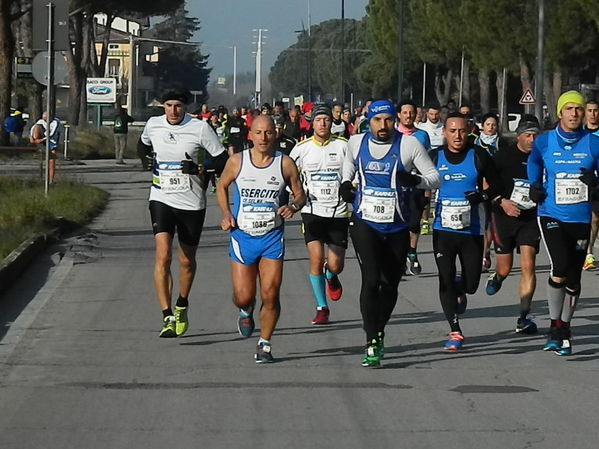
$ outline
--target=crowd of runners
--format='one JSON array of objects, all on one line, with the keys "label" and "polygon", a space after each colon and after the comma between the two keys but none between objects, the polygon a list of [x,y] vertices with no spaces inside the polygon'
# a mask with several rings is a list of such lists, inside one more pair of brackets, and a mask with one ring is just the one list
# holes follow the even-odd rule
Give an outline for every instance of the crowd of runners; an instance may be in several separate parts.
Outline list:
[{"label": "crowd of runners", "polygon": [[[580,294],[582,269],[594,268],[593,246],[597,235],[599,207],[599,105],[573,90],[563,93],[557,103],[558,124],[544,133],[534,115],[524,115],[517,126],[515,141],[499,136],[499,117],[485,113],[478,127],[469,106],[430,104],[423,108],[406,99],[397,104],[385,99],[369,100],[353,111],[341,104],[307,103],[287,109],[283,103],[265,104],[259,109],[208,107],[186,112],[190,92],[175,89],[162,96],[165,114],[147,121],[138,145],[140,157],[152,160],[152,182],[149,207],[155,239],[154,283],[163,318],[160,338],[182,336],[188,329],[189,296],[196,269],[195,255],[205,218],[206,193],[211,181],[222,216],[221,228],[230,234],[228,252],[239,333],[246,338],[254,335],[256,314],[261,323],[255,356],[256,363],[273,362],[271,341],[280,313],[280,295],[285,247],[283,222],[299,212],[308,256],[310,286],[314,302],[313,325],[329,324],[329,300],[337,301],[344,295],[340,278],[350,238],[361,270],[360,306],[366,343],[361,365],[378,368],[384,356],[385,328],[397,303],[399,283],[404,274],[417,276],[423,270],[416,251],[420,235],[432,233],[441,307],[447,320],[449,333],[444,349],[453,353],[462,349],[465,341],[459,318],[467,309],[467,296],[476,292],[483,272],[491,270],[491,249],[495,250],[495,266],[484,286],[488,295],[497,293],[512,269],[515,250],[520,259],[519,308],[515,332],[528,334],[538,332],[530,310],[536,287],[535,260],[542,239],[552,264],[545,288],[551,322],[544,350],[567,356],[572,354],[571,320]],[[173,308],[173,277],[171,266],[174,233],[178,234],[179,291]]]}]

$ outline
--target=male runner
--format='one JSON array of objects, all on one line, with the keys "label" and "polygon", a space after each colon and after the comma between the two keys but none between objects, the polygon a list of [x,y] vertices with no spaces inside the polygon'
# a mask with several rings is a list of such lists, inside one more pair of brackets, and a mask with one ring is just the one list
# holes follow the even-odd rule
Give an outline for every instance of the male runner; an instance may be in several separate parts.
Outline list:
[{"label": "male runner", "polygon": [[551,261],[551,270],[547,289],[549,312],[551,323],[547,342],[543,348],[547,351],[553,350],[557,355],[567,356],[572,354],[571,332],[570,325],[581,290],[581,276],[589,239],[592,204],[589,199],[599,199],[597,172],[599,168],[599,138],[583,129],[582,125],[585,111],[585,100],[578,91],[567,91],[558,98],[557,105],[558,123],[555,129],[539,136],[535,141],[528,163],[528,178],[531,183],[530,198],[538,204],[538,221],[542,237]]},{"label": "male runner", "polygon": [[496,271],[489,276],[486,285],[486,292],[490,295],[496,294],[512,269],[514,248],[520,255],[521,276],[519,285],[520,313],[516,326],[516,333],[533,334],[537,332],[537,326],[530,315],[532,300],[536,286],[535,259],[539,249],[540,235],[536,219],[536,204],[530,200],[529,192],[530,186],[527,174],[527,163],[536,135],[541,132],[538,121],[534,115],[524,115],[520,121],[516,130],[517,138],[515,145],[510,147],[501,147],[494,156],[495,166],[502,179],[503,189],[501,196],[493,201],[492,222],[492,232],[496,254]]},{"label": "male runner", "polygon": [[[592,200],[592,213],[590,238],[584,265],[583,266],[583,270],[587,270],[596,268],[595,263],[595,258],[593,252],[594,246],[599,230],[599,201]],[[593,134],[599,136],[599,103],[595,100],[589,100],[586,105],[585,112],[585,122],[584,129]]]},{"label": "male runner", "polygon": [[343,105],[336,103],[332,107],[332,118],[331,134],[333,134],[348,139],[350,135],[349,130],[346,122],[342,118],[343,109]]},{"label": "male runner", "polygon": [[[269,363],[273,361],[270,341],[280,314],[279,294],[282,278],[284,250],[284,219],[290,218],[301,209],[305,201],[305,196],[299,180],[297,168],[289,157],[274,151],[275,129],[271,115],[260,115],[254,119],[250,131],[253,143],[252,148],[232,156],[227,163],[217,186],[217,198],[222,214],[221,229],[230,231],[229,255],[231,259],[231,270],[233,290],[233,302],[240,310],[238,329],[241,336],[250,337],[254,330],[253,313],[256,299],[257,279],[260,278],[260,296],[261,300],[260,315],[261,329],[255,357],[256,363]],[[229,195],[228,188],[233,184],[233,210],[229,205]],[[287,185],[294,195],[294,202],[288,205]]]},{"label": "male runner", "polygon": [[[329,323],[329,308],[327,302],[327,296],[334,301],[339,300],[342,294],[342,287],[337,275],[343,270],[345,253],[347,247],[348,213],[347,204],[339,196],[342,167],[347,151],[347,140],[331,133],[332,119],[332,110],[327,104],[316,104],[312,112],[313,136],[299,143],[293,150],[290,155],[299,169],[304,190],[307,197],[306,205],[302,209],[303,230],[310,263],[309,279],[315,299],[317,312],[311,324],[320,325]],[[328,247],[325,263],[325,243]]]},{"label": "male runner", "polygon": [[[397,301],[399,282],[404,271],[409,242],[409,210],[407,189],[415,187],[426,189],[437,188],[439,181],[439,176],[426,151],[416,138],[398,133],[394,127],[396,114],[394,105],[386,100],[377,100],[370,105],[367,116],[370,131],[364,134],[351,136],[349,143],[349,150],[343,165],[343,175],[340,193],[345,202],[353,202],[353,213],[350,219],[350,233],[360,267],[362,278],[360,297],[360,306],[367,343],[362,365],[368,367],[379,367],[384,353],[384,330]],[[357,173],[358,188],[353,187],[352,182]],[[415,167],[422,175],[410,174]]]},{"label": "male runner", "polygon": [[[462,347],[464,339],[457,316],[465,311],[467,298],[466,293],[471,294],[475,293],[479,285],[482,268],[480,262],[483,252],[483,238],[486,216],[483,202],[498,197],[501,192],[501,182],[489,153],[481,148],[468,146],[468,133],[466,117],[458,113],[449,115],[444,126],[445,146],[433,152],[432,158],[441,177],[441,185],[439,189],[433,231],[433,248],[438,269],[440,302],[450,327],[449,339],[445,344],[446,351],[459,351]],[[456,258],[460,258],[461,276],[456,278]],[[488,182],[489,188],[483,191],[483,177]]]},{"label": "male runner", "polygon": [[[188,91],[176,89],[168,92],[163,96],[164,115],[149,118],[139,140],[138,148],[147,154],[153,153],[153,176],[149,200],[149,206],[156,248],[155,254],[154,283],[164,322],[159,337],[171,338],[183,335],[188,328],[188,299],[196,269],[195,255],[200,238],[205,216],[206,200],[204,167],[197,165],[204,161],[204,151],[212,155],[212,167],[218,173],[222,171],[226,158],[226,151],[207,122],[193,118],[185,112],[185,106],[189,101],[190,95]],[[171,307],[173,280],[170,268],[172,257],[172,244],[175,230],[179,237],[179,293],[174,312]]]}]

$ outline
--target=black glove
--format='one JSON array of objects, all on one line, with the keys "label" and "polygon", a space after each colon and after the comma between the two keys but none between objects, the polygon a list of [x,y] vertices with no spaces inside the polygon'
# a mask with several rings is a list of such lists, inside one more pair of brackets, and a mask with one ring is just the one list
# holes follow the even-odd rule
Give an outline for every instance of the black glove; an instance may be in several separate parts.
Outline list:
[{"label": "black glove", "polygon": [[185,153],[185,155],[187,159],[181,161],[181,172],[184,174],[195,175],[199,175],[202,170],[200,169],[204,167],[195,163],[188,154],[189,153]]},{"label": "black glove", "polygon": [[488,194],[487,196],[484,192],[476,191],[469,191],[465,192],[465,194],[466,199],[471,203],[469,204],[475,205],[488,200]]},{"label": "black glove", "polygon": [[407,187],[408,188],[414,187],[420,183],[421,181],[421,177],[417,175],[409,173],[410,172],[404,171],[400,171],[398,172],[397,173],[397,177],[400,181],[403,187]]},{"label": "black glove", "polygon": [[547,193],[543,186],[541,182],[534,182],[530,187],[530,189],[529,196],[532,201],[538,204],[543,202],[547,196]]},{"label": "black glove", "polygon": [[339,192],[340,195],[344,202],[351,203],[354,201],[355,195],[355,189],[351,181],[345,181],[340,185]]},{"label": "black glove", "polygon": [[590,170],[585,168],[580,168],[581,175],[579,178],[579,180],[588,186],[592,189],[594,189],[599,183],[594,170]]}]

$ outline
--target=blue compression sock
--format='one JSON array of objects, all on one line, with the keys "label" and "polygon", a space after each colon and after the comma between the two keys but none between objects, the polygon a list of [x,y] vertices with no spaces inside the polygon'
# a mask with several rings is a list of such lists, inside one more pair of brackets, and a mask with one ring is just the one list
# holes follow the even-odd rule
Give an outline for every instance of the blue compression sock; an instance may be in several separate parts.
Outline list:
[{"label": "blue compression sock", "polygon": [[335,277],[335,273],[334,275],[328,268],[325,271],[325,276],[327,280],[330,280],[334,278]]},{"label": "blue compression sock", "polygon": [[317,307],[327,307],[327,303],[325,289],[325,279],[324,275],[314,275],[310,274],[309,278],[315,298]]}]

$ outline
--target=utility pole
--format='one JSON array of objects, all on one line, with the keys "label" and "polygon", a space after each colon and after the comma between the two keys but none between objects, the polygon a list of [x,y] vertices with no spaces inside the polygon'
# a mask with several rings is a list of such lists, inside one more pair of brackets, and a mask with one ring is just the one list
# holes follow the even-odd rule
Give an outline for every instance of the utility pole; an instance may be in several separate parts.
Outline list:
[{"label": "utility pole", "polygon": [[541,124],[543,123],[542,111],[543,95],[544,67],[544,27],[545,15],[544,10],[545,4],[545,0],[538,0],[538,41],[535,80],[535,114]]},{"label": "utility pole", "polygon": [[260,28],[261,29],[255,29],[252,31],[257,31],[258,33],[256,44],[257,44],[256,59],[256,66],[255,91],[255,95],[254,104],[257,109],[261,103],[261,62],[262,50],[263,32],[267,32],[269,30]]},{"label": "utility pole", "polygon": [[308,74],[308,101],[312,102],[312,69],[311,46],[311,0],[308,0],[308,62],[307,66]]},{"label": "utility pole", "polygon": [[54,119],[56,103],[55,99],[54,72],[55,59],[54,48],[54,19],[55,7],[54,3],[50,2],[47,4],[48,10],[48,35],[47,44],[48,58],[47,81],[47,90],[46,95],[47,105],[46,109],[47,113],[45,148],[45,196],[48,197],[49,187],[49,170],[50,150],[51,124]]},{"label": "utility pole", "polygon": [[340,80],[341,84],[340,95],[340,103],[343,104],[345,103],[345,69],[344,65],[345,43],[345,34],[344,30],[345,18],[345,0],[341,0],[341,47]]},{"label": "utility pole", "polygon": [[237,74],[237,46],[233,46],[233,96],[237,95],[236,94]]},{"label": "utility pole", "polygon": [[398,64],[398,75],[397,82],[398,80],[397,102],[401,101],[402,95],[403,77],[404,41],[404,0],[398,0]]}]

